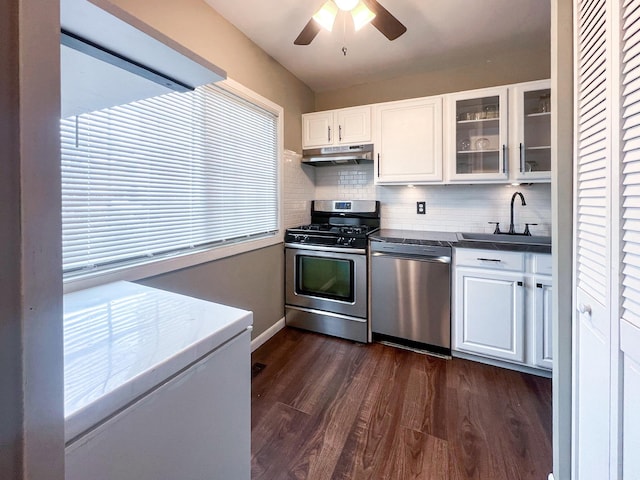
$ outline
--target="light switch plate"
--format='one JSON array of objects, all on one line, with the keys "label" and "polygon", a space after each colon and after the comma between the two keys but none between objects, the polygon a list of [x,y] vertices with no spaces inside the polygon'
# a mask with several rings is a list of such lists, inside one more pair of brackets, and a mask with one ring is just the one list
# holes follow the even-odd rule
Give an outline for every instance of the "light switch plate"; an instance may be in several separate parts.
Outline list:
[{"label": "light switch plate", "polygon": [[417,214],[426,214],[426,202],[424,201],[418,201],[417,204]]}]

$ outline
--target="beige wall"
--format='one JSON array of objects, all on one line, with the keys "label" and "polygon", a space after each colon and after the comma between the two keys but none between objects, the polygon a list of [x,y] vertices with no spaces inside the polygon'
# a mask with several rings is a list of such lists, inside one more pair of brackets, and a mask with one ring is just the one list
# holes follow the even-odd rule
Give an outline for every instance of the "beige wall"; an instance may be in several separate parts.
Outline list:
[{"label": "beige wall", "polygon": [[[312,110],[315,97],[311,90],[215,11],[202,0],[154,0],[112,0],[113,3],[187,48],[226,71],[229,77],[283,107],[284,111],[284,145],[286,149],[301,151],[301,113]],[[145,280],[140,283],[254,311],[253,339],[283,317],[284,289],[284,270],[283,247],[280,245],[181,270]]]},{"label": "beige wall", "polygon": [[157,276],[138,282],[143,284],[237,307],[254,312],[254,325],[253,338],[263,332],[284,316],[284,246],[279,244],[251,252]]},{"label": "beige wall", "polygon": [[385,80],[363,84],[343,89],[317,93],[315,107],[316,111],[412,98],[520,82],[550,78],[550,51],[548,41],[529,49],[522,51],[511,51],[492,54],[490,63],[483,58],[476,64],[466,62],[434,65],[428,70]]},{"label": "beige wall", "polygon": [[236,81],[278,104],[284,108],[284,148],[296,151],[301,150],[301,113],[313,110],[314,104],[314,94],[309,88],[262,50],[247,37],[222,17],[203,0],[111,0],[112,2],[219,67],[227,71],[228,77]]}]

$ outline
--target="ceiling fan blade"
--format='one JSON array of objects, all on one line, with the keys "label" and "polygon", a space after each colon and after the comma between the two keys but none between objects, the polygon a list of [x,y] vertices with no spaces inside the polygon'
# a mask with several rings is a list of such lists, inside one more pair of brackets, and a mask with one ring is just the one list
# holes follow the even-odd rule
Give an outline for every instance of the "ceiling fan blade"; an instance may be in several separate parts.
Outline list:
[{"label": "ceiling fan blade", "polygon": [[295,40],[294,43],[296,45],[309,45],[321,30],[321,27],[312,17]]},{"label": "ceiling fan blade", "polygon": [[375,0],[362,0],[366,5],[376,16],[371,22],[374,27],[375,27],[390,40],[394,40],[406,32],[407,28],[387,10]]}]

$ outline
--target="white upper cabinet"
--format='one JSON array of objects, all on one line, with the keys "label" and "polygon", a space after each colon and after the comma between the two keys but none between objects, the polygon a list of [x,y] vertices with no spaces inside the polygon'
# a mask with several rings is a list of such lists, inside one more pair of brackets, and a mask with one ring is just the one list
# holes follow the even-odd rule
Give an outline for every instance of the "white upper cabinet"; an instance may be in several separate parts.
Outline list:
[{"label": "white upper cabinet", "polygon": [[443,179],[442,162],[442,97],[429,97],[413,100],[393,102],[376,105],[374,109],[375,128],[374,135],[374,142],[376,153],[374,162],[375,174],[375,182],[380,184],[407,183],[441,183]]},{"label": "white upper cabinet", "polygon": [[448,167],[448,180],[452,182],[480,183],[525,182],[549,182],[551,174],[551,92],[549,79],[495,88],[477,90],[447,95],[446,130],[446,150],[445,163]]},{"label": "white upper cabinet", "polygon": [[426,97],[306,114],[302,115],[303,149],[369,143],[373,141],[375,149],[375,184],[418,184],[540,182],[549,182],[551,175],[551,89],[549,80],[538,81],[448,94],[443,96]]},{"label": "white upper cabinet", "polygon": [[448,175],[450,181],[472,183],[508,181],[508,87],[491,88],[447,95],[447,153]]},{"label": "white upper cabinet", "polygon": [[336,139],[338,144],[346,144],[370,142],[372,134],[371,129],[371,106],[351,108],[338,110],[335,115],[337,126],[337,137]]},{"label": "white upper cabinet", "polygon": [[319,112],[317,113],[304,114],[302,117],[303,143],[303,148],[315,147],[328,145],[332,145],[332,133],[334,112]]},{"label": "white upper cabinet", "polygon": [[358,107],[312,113],[302,115],[303,148],[310,148],[371,142],[371,106]]},{"label": "white upper cabinet", "polygon": [[510,156],[510,173],[513,180],[525,182],[532,182],[549,181],[551,174],[551,92],[549,80],[516,85],[510,89]]}]

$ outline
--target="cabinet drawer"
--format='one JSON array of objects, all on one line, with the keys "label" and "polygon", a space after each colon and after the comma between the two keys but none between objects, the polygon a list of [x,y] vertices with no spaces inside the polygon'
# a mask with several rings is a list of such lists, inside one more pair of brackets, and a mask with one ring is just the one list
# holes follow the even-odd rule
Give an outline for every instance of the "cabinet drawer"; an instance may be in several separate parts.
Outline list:
[{"label": "cabinet drawer", "polygon": [[550,255],[539,254],[534,256],[533,268],[533,272],[539,274],[552,275],[552,256]]},{"label": "cabinet drawer", "polygon": [[511,252],[477,249],[455,248],[455,265],[472,267],[485,268],[507,271],[524,271],[524,254],[519,252]]}]

